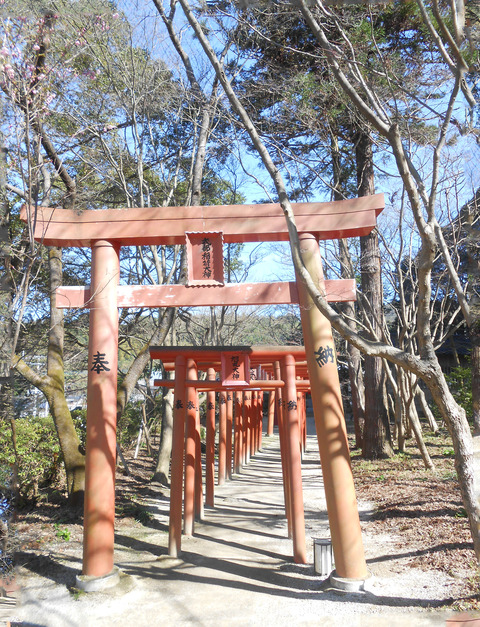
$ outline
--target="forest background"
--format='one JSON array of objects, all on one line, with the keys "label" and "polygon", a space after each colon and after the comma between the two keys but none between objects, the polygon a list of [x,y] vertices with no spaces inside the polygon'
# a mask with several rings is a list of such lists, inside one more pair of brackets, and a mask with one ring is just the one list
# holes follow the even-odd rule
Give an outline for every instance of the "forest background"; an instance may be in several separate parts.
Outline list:
[{"label": "forest background", "polygon": [[[280,201],[290,232],[290,251],[272,251],[282,256],[272,271],[285,280],[295,271],[336,330],[347,414],[352,418],[357,444],[366,459],[393,456],[413,434],[426,467],[435,470],[422,431],[445,423],[452,439],[457,475],[476,553],[480,559],[480,505],[473,464],[473,434],[480,430],[480,358],[478,217],[479,189],[478,63],[479,3],[400,2],[350,6],[273,2],[243,6],[221,1],[189,6],[187,2],[79,0],[5,0],[0,3],[2,38],[0,53],[1,122],[0,153],[1,232],[0,403],[4,497],[12,490],[18,502],[38,497],[40,487],[62,474],[71,507],[79,507],[83,498],[85,394],[88,316],[84,310],[56,310],[52,294],[58,285],[88,285],[90,251],[47,248],[32,241],[32,230],[38,206],[60,206],[77,210],[150,206],[167,216],[170,206]],[[155,479],[167,482],[171,440],[171,395],[153,388],[148,346],[161,343],[204,345],[303,343],[298,313],[294,308],[247,311],[225,307],[206,310],[121,310],[118,409],[119,446],[129,446],[144,417],[152,428],[157,421],[162,432]],[[321,244],[327,277],[357,278],[358,298],[355,305],[329,306],[301,263],[291,201],[346,199],[376,192],[385,191],[387,205],[370,237]],[[122,282],[160,284],[186,281],[183,247],[122,248]],[[230,245],[224,250],[227,282],[243,281],[256,263],[262,277],[271,251]],[[23,203],[30,209],[27,226],[18,219]],[[45,399],[49,416],[43,417],[37,392]]]}]

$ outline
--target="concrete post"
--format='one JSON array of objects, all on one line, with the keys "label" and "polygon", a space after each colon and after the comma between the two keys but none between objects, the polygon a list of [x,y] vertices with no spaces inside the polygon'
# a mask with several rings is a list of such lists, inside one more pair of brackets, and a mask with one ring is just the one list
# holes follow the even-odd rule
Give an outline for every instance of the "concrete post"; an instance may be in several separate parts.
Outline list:
[{"label": "concrete post", "polygon": [[[311,387],[311,391],[325,490],[329,521],[337,575],[342,578],[351,579],[364,579],[368,576],[364,553],[350,459],[331,325],[315,306],[307,291],[305,284],[297,279],[303,333]],[[300,251],[303,262],[319,289],[323,288],[323,275],[318,243],[312,234],[300,234]]]},{"label": "concrete post", "polygon": [[119,278],[119,248],[106,241],[96,241],[92,247],[90,327],[89,336],[87,406],[86,464],[84,518],[83,575],[101,577],[113,571],[115,501],[116,430],[117,374],[118,352],[118,324],[117,289]]}]

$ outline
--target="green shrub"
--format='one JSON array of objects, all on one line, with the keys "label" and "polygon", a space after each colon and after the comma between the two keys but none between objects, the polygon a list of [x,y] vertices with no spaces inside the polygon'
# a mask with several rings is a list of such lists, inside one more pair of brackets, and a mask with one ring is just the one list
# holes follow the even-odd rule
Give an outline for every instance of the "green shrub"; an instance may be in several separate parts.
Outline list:
[{"label": "green shrub", "polygon": [[80,440],[81,451],[85,454],[86,440],[86,427],[87,409],[75,409],[71,411],[71,416],[78,436]]},{"label": "green shrub", "polygon": [[117,425],[117,440],[122,448],[128,449],[136,440],[139,431],[142,418],[142,402],[137,402],[135,403],[129,403],[126,407]]},{"label": "green shrub", "polygon": [[469,365],[465,367],[461,366],[452,369],[450,373],[446,375],[446,379],[449,385],[450,390],[456,401],[460,405],[464,408],[468,419],[471,419],[473,414],[472,389],[472,373],[471,366]]},{"label": "green shrub", "polygon": [[[39,486],[55,481],[57,477],[61,462],[59,442],[52,418],[48,416],[43,418],[31,416],[24,418],[19,418],[15,420],[16,432],[16,443],[18,458],[18,479],[20,496],[27,499],[37,496]],[[13,445],[10,424],[3,423],[0,427],[0,469],[2,474],[11,473],[12,465],[16,462]]]}]

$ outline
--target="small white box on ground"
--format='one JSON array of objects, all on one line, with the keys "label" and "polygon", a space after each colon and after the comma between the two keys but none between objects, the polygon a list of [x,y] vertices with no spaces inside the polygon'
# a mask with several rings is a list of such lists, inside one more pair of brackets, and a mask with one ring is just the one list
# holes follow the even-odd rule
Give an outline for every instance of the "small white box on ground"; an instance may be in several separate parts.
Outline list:
[{"label": "small white box on ground", "polygon": [[321,576],[328,577],[332,571],[334,566],[333,557],[332,543],[331,539],[321,538],[323,539],[313,539],[314,547],[314,566],[315,572]]}]

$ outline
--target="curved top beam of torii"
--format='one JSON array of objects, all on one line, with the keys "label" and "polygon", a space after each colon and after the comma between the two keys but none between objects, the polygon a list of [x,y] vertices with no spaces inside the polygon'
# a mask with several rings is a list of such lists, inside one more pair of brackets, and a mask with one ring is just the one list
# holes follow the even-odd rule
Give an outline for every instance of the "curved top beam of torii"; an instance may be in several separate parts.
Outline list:
[{"label": "curved top beam of torii", "polygon": [[[48,246],[69,247],[90,247],[94,241],[105,240],[120,246],[141,245],[163,245],[185,244],[185,232],[222,232],[224,242],[243,242],[288,241],[288,231],[284,215],[279,203],[264,204],[118,209],[77,211],[54,208],[38,208],[35,220],[34,238]],[[312,233],[320,240],[335,239],[366,235],[376,226],[376,217],[384,208],[384,194],[377,194],[369,196],[332,202],[292,203],[298,231]],[[29,212],[24,205],[20,218],[27,222]]]}]

